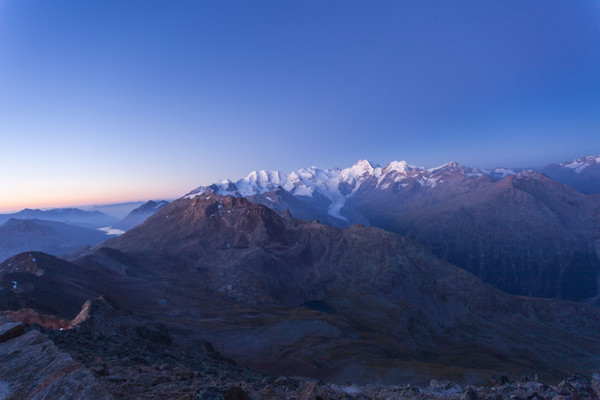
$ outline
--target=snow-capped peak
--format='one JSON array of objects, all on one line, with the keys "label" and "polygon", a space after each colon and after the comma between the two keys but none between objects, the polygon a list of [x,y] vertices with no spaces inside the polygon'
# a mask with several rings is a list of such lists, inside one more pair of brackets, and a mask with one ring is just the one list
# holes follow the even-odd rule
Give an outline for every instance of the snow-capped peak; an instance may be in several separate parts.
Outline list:
[{"label": "snow-capped peak", "polygon": [[374,175],[377,170],[381,171],[381,167],[378,165],[366,160],[359,160],[357,163],[350,167],[340,171],[340,180],[348,182]]},{"label": "snow-capped peak", "polygon": [[440,166],[428,169],[428,171],[433,173],[439,171],[443,170],[456,171],[461,170],[466,168],[466,167],[454,161],[451,161]]},{"label": "snow-capped peak", "polygon": [[406,161],[392,161],[383,169],[383,173],[386,174],[392,172],[405,173],[412,170],[419,169],[419,168],[413,165],[408,164]]},{"label": "snow-capped peak", "polygon": [[442,172],[456,172],[468,177],[477,177],[482,176],[485,174],[483,171],[476,168],[468,167],[464,165],[458,163],[454,161],[449,162],[440,166],[426,170],[432,174],[436,174]]},{"label": "snow-capped peak", "polygon": [[380,168],[380,166],[367,160],[360,160],[352,166],[341,171],[342,175],[350,177],[350,176],[355,177],[359,177],[367,175],[371,175],[375,169]]}]

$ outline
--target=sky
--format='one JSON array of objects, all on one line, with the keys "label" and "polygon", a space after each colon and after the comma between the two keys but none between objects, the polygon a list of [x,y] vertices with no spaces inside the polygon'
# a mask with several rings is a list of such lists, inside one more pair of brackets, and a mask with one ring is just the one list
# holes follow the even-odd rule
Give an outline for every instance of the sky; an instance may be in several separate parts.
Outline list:
[{"label": "sky", "polygon": [[310,166],[346,168],[362,158],[384,165],[395,159],[432,168],[452,160],[474,167],[534,167],[600,153],[600,1],[394,1],[310,0],[268,1],[0,0],[0,212],[28,207],[47,207],[179,197],[196,187],[225,178],[237,179],[256,169],[289,171]]}]

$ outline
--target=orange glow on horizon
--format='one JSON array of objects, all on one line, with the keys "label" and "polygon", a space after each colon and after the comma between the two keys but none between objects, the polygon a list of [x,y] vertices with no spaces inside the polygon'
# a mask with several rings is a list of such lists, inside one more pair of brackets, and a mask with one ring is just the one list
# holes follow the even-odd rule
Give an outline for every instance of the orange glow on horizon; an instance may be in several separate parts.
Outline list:
[{"label": "orange glow on horizon", "polygon": [[149,190],[143,191],[133,191],[123,192],[116,194],[114,192],[62,193],[57,192],[53,193],[46,193],[42,196],[38,195],[25,195],[0,198],[0,213],[8,213],[20,211],[26,208],[33,209],[63,208],[113,204],[142,201],[175,199],[184,195],[183,191],[159,192]]}]

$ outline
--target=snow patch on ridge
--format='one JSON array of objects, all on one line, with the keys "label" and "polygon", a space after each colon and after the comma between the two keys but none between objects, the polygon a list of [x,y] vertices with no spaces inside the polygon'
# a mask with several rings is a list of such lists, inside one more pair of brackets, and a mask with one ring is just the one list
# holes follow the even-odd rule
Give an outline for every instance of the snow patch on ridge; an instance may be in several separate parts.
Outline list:
[{"label": "snow patch on ridge", "polygon": [[579,174],[587,168],[596,164],[600,164],[600,156],[587,156],[587,157],[576,159],[559,164],[559,166],[566,168],[571,169],[576,173]]}]

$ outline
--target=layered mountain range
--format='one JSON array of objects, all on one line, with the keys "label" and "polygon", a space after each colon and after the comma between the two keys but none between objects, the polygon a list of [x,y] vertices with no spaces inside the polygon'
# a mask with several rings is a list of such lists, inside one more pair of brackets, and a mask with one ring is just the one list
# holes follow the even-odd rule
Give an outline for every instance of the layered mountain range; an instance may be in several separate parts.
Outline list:
[{"label": "layered mountain range", "polygon": [[[168,201],[148,201],[131,210],[124,218],[120,220],[96,210],[88,211],[77,209],[24,210],[11,214],[0,214],[0,261],[23,251],[40,251],[54,255],[72,257],[111,237],[122,233],[136,226],[168,203]],[[110,210],[113,206],[120,212],[129,207],[137,205],[137,203],[126,203],[112,206],[108,205],[103,207]]]},{"label": "layered mountain range", "polygon": [[[427,169],[410,165],[405,162],[392,162],[383,168],[363,159],[348,169],[321,169],[313,167],[284,174],[278,172],[256,171],[235,182],[227,180],[193,190],[185,197],[192,198],[199,194],[212,193],[242,197],[281,211],[289,210],[294,217],[308,220],[317,219],[328,224],[341,227],[356,223],[378,227],[413,238],[425,245],[438,256],[475,274],[487,282],[510,293],[541,297],[551,297],[595,302],[598,298],[598,278],[600,271],[600,196],[585,195],[536,171],[498,169],[486,171],[468,167],[452,162],[437,168]],[[581,164],[579,172],[595,168],[596,158],[587,157],[588,164]]]},{"label": "layered mountain range", "polygon": [[[451,379],[461,383],[486,382],[491,375],[538,374],[544,381],[555,382],[572,373],[591,375],[600,360],[600,307],[567,299],[598,303],[600,196],[587,195],[535,171],[484,171],[451,163],[430,170],[395,161],[384,168],[362,160],[351,168],[326,170],[313,167],[288,174],[258,171],[237,182],[226,181],[200,188],[168,204],[147,204],[153,215],[124,234],[105,241],[66,260],[30,249],[0,263],[0,316],[43,327],[59,348],[94,372],[100,386],[116,396],[147,396],[157,392],[204,398],[202,382],[179,384],[179,377],[219,376],[218,383],[234,376],[252,381],[261,398],[281,398],[269,391],[268,379],[247,375],[228,360],[265,374],[306,376],[338,382],[401,384],[427,382],[432,378]],[[32,222],[12,220],[9,227]]]},{"label": "layered mountain range", "polygon": [[66,223],[70,225],[78,226],[90,229],[95,229],[112,225],[118,221],[118,219],[99,211],[86,211],[76,208],[57,208],[49,210],[29,209],[24,209],[16,213],[4,214],[0,214],[0,225],[11,219],[18,219],[22,220],[29,219],[34,219]]},{"label": "layered mountain range", "polygon": [[104,232],[59,222],[34,219],[21,220],[12,218],[0,226],[0,261],[21,252],[37,250],[56,255],[63,255],[71,252],[83,247],[88,246],[95,245],[111,237]]}]

